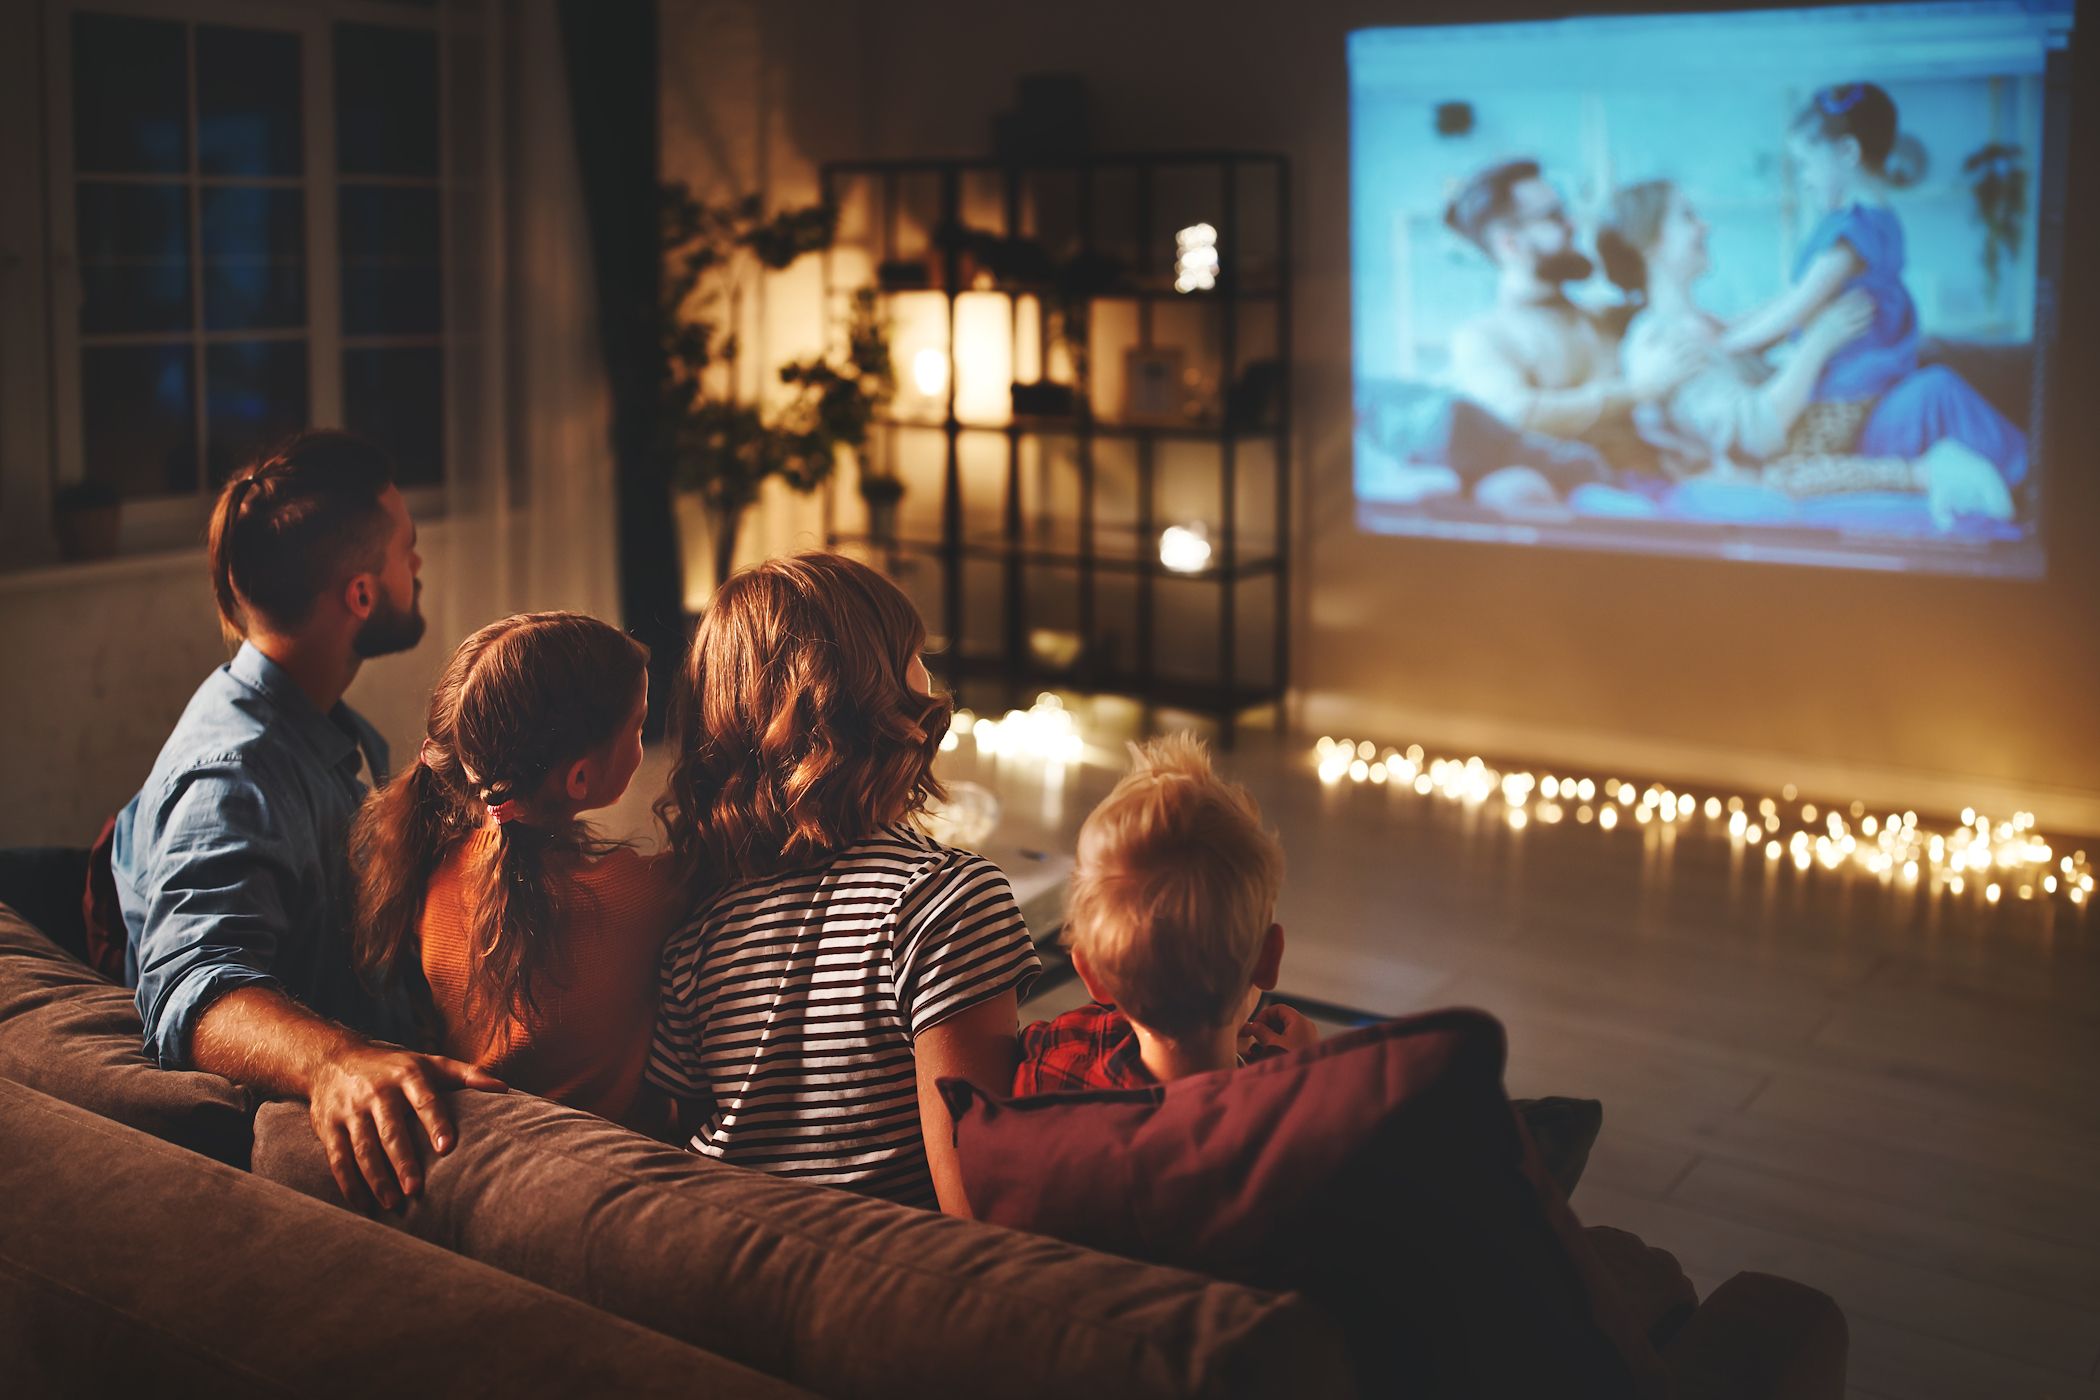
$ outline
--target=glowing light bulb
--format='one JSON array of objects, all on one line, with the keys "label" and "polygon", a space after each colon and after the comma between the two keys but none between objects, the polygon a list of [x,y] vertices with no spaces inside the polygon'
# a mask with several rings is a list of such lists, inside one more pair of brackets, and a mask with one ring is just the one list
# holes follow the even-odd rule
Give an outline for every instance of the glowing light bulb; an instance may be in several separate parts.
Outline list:
[{"label": "glowing light bulb", "polygon": [[1722,805],[1718,797],[1709,797],[1705,803],[1703,809],[1705,817],[1709,820],[1718,819],[1722,810]]},{"label": "glowing light bulb", "polygon": [[1200,573],[1210,565],[1213,552],[1206,527],[1197,521],[1189,524],[1168,526],[1159,538],[1159,557],[1163,567],[1177,573]]},{"label": "glowing light bulb", "polygon": [[1764,848],[1764,853],[1767,860],[1776,860],[1780,857],[1782,850],[1780,843],[1775,839],[1767,842]]},{"label": "glowing light bulb", "polygon": [[930,399],[945,397],[949,380],[949,358],[941,349],[928,347],[917,351],[912,360],[912,376],[914,385],[923,396]]},{"label": "glowing light bulb", "polygon": [[1598,813],[1598,823],[1603,830],[1612,830],[1618,823],[1618,809],[1614,806],[1607,805]]},{"label": "glowing light bulb", "polygon": [[1175,291],[1186,294],[1193,291],[1210,290],[1215,287],[1220,265],[1216,229],[1207,222],[1181,228],[1176,234]]}]

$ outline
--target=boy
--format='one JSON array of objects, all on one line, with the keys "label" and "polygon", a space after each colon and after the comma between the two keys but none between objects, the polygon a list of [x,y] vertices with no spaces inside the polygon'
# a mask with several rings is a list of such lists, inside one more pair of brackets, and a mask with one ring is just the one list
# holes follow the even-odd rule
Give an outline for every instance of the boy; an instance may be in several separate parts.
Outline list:
[{"label": "boy", "polygon": [[1279,1004],[1251,1020],[1262,993],[1276,987],[1284,945],[1283,929],[1272,921],[1285,865],[1279,840],[1261,825],[1259,809],[1244,788],[1218,777],[1202,744],[1184,733],[1133,746],[1134,767],[1082,824],[1063,937],[1075,969],[1094,1003],[1024,1029],[1015,1094],[1148,1086],[1315,1044],[1319,1033],[1303,1015]]},{"label": "boy", "polygon": [[[1183,733],[1132,746],[1134,768],[1081,824],[1062,940],[1093,1003],[1023,1029],[1015,1095],[1146,1087],[1316,1045],[1319,1031],[1300,1012],[1278,1004],[1255,1012],[1263,993],[1277,986],[1284,945],[1283,929],[1272,920],[1285,868],[1282,849],[1246,788],[1218,776],[1202,743]],[[1572,1192],[1601,1124],[1601,1105],[1594,1101],[1552,1098],[1514,1104],[1562,1194]]]}]

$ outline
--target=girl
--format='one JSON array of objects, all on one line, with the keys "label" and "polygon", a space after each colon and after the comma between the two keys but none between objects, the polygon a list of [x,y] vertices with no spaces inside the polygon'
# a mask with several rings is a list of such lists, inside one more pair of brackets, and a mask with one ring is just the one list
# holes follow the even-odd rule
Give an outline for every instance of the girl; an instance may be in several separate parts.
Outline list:
[{"label": "girl", "polygon": [[693,642],[675,705],[676,756],[659,816],[691,901],[692,919],[665,950],[662,1014],[649,1076],[681,1103],[692,1150],[745,1166],[966,1215],[948,1114],[934,1086],[940,1076],[961,1076],[998,1093],[1010,1088],[1018,1058],[1017,1001],[1041,967],[1006,877],[987,860],[934,843],[910,822],[940,790],[931,769],[951,708],[933,694],[919,655],[926,633],[909,600],[878,572],[838,555],[811,553],[745,568],[716,593]]},{"label": "girl", "polygon": [[355,950],[360,973],[375,986],[395,982],[417,957],[431,992],[445,1054],[483,1066],[513,1085],[633,1126],[660,1126],[640,1087],[656,1008],[656,967],[674,912],[673,891],[656,864],[626,846],[600,841],[578,817],[616,802],[639,768],[647,691],[645,649],[615,628],[580,613],[549,612],[513,616],[482,628],[458,648],[433,694],[420,760],[368,800],[353,828],[351,848],[356,887]]},{"label": "girl", "polygon": [[1920,331],[1916,308],[1903,280],[1905,250],[1902,224],[1887,202],[1886,162],[1898,139],[1898,110],[1887,92],[1873,83],[1854,82],[1821,89],[1797,118],[1789,135],[1789,154],[1798,171],[1807,208],[1822,216],[1797,255],[1793,285],[1777,299],[1731,326],[1722,343],[1726,351],[1760,351],[1807,328],[1818,314],[1850,290],[1863,291],[1873,302],[1873,317],[1863,333],[1827,357],[1797,428],[1794,446],[1801,452],[1844,452],[1916,459],[1941,440],[1953,440],[1993,464],[2007,485],[2017,487],[2027,474],[2027,437],[1955,373],[1940,365],[1919,368]]}]

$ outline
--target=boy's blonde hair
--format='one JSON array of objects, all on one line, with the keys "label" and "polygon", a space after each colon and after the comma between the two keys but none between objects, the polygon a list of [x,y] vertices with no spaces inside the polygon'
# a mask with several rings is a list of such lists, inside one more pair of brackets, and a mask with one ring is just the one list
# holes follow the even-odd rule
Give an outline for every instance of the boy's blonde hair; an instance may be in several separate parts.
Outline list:
[{"label": "boy's blonde hair", "polygon": [[1135,767],[1092,812],[1080,828],[1076,866],[1068,900],[1064,940],[1084,960],[1093,983],[1132,1020],[1161,1035],[1176,1036],[1219,1028],[1235,1015],[1249,988],[1281,887],[1284,863],[1281,843],[1261,822],[1260,810],[1246,789],[1217,775],[1205,745],[1183,733],[1131,746]]}]

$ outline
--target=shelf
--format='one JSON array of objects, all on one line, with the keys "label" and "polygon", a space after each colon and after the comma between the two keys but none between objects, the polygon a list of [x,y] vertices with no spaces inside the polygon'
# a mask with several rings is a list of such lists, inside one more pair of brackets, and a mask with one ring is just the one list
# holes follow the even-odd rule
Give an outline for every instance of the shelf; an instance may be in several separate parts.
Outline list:
[{"label": "shelf", "polygon": [[1213,165],[1226,162],[1270,165],[1282,170],[1287,158],[1276,152],[1216,148],[1157,152],[1109,152],[1003,158],[995,156],[852,159],[829,162],[823,167],[828,175],[869,175],[933,173],[952,171],[1074,170],[1078,169],[1155,166]]},{"label": "shelf", "polygon": [[[1098,526],[1091,566],[1098,572],[1152,575],[1155,579],[1224,582],[1273,575],[1283,562],[1267,545],[1258,555],[1244,552],[1236,564],[1219,563],[1197,571],[1169,570],[1157,560],[1156,543],[1151,552],[1139,553],[1134,529]],[[1016,544],[994,534],[965,537],[956,551],[964,559],[999,562],[1011,560],[1030,565],[1081,568],[1089,563],[1076,538],[1049,544],[1025,541]],[[834,532],[827,537],[829,547],[852,545],[904,554],[943,557],[948,548],[938,539],[904,537],[885,539],[861,532]]]},{"label": "shelf", "polygon": [[1020,416],[1004,424],[907,418],[894,415],[876,415],[872,421],[877,426],[945,432],[952,425],[957,431],[995,433],[1013,436],[1065,436],[1139,440],[1164,439],[1218,442],[1228,437],[1238,440],[1257,440],[1276,436],[1284,430],[1279,424],[1228,427],[1222,422],[1159,424],[1133,424],[1087,417]]},{"label": "shelf", "polygon": [[[1281,290],[1268,286],[1246,286],[1228,291],[1222,282],[1216,287],[1202,292],[1180,293],[1168,285],[1116,289],[1067,298],[1050,284],[998,283],[984,286],[972,285],[949,291],[939,286],[867,288],[884,297],[933,294],[956,296],[968,294],[1001,294],[1015,298],[1033,296],[1048,302],[1065,299],[1090,302],[1123,300],[1194,305],[1223,302],[1228,299],[1243,302],[1265,302],[1280,299]],[[862,288],[834,288],[834,294],[850,294]]]},{"label": "shelf", "polygon": [[[1101,273],[1083,297],[1112,322],[1129,314],[1147,344],[1157,323],[1229,373],[1210,405],[1217,419],[1130,422],[1096,417],[1090,395],[1073,389],[1070,414],[1009,416],[1003,390],[981,405],[993,418],[964,422],[951,394],[905,398],[874,419],[890,438],[903,431],[922,456],[932,447],[945,459],[938,485],[912,487],[908,534],[875,536],[852,505],[835,515],[852,486],[830,483],[826,518],[861,528],[827,531],[827,541],[910,578],[930,622],[971,652],[929,660],[959,691],[968,682],[985,697],[1059,686],[1123,695],[1146,706],[1186,709],[1216,718],[1229,746],[1241,711],[1278,702],[1288,682],[1289,643],[1292,201],[1288,159],[1276,153],[1211,150],[1019,160],[993,158],[848,161],[823,165],[820,184],[827,202],[851,179],[866,207],[851,246],[894,273],[889,287],[872,274],[854,279],[892,310],[906,293],[943,298],[952,318],[962,294],[1041,299],[1047,314],[1080,277],[1046,250],[1075,238]],[[1134,457],[1141,499],[1156,508],[1162,476],[1214,475],[1219,507],[1239,526],[1231,547],[1214,538],[1211,565],[1188,573],[1159,562],[1159,535],[1176,517],[1148,518],[1142,532],[1125,506],[1124,457]],[[1231,251],[1216,287],[1175,292],[1152,248],[1192,198]],[[905,254],[903,227],[1036,239],[1038,249],[949,246]],[[1035,645],[1042,628],[1071,629],[1075,604],[1083,651],[1068,665],[1051,666]],[[1020,476],[1026,442],[1040,445],[1046,471],[1034,499]],[[1159,180],[1168,167],[1209,166],[1214,177],[1199,190]],[[980,478],[980,456],[1005,456],[1010,497]],[[843,292],[828,258],[822,313],[835,323]],[[1258,654],[1267,658],[1261,684],[1243,683],[1235,666]],[[1034,170],[1073,170],[1077,179],[1023,180]],[[1065,395],[1022,396],[1029,406],[1058,407]],[[1065,473],[1061,459],[1076,454],[1079,472]],[[1259,408],[1261,422],[1227,421]],[[921,276],[944,285],[903,286]],[[1164,308],[1202,308],[1191,317]]]},{"label": "shelf", "polygon": [[950,686],[961,680],[1007,681],[1031,689],[1065,686],[1099,693],[1127,695],[1151,705],[1219,717],[1282,701],[1282,687],[1243,682],[1230,685],[1155,675],[1147,677],[1125,672],[1092,672],[1079,665],[1068,668],[1049,668],[1029,661],[1016,670],[1001,656],[956,654],[928,656],[928,667]]}]

